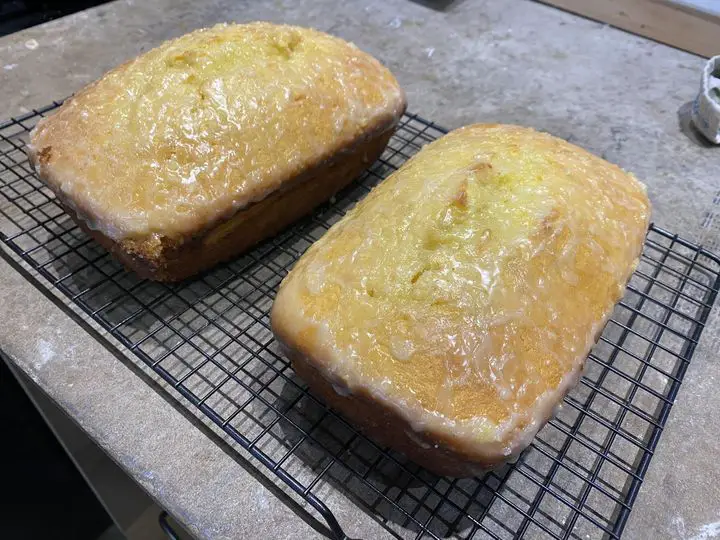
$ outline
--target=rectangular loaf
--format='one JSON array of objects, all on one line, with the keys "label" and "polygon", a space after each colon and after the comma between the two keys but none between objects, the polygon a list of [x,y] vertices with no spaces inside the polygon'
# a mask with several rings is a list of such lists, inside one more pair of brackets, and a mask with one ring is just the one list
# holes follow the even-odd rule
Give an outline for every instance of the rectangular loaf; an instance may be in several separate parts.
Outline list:
[{"label": "rectangular loaf", "polygon": [[168,42],[116,68],[74,96],[33,130],[28,152],[35,169],[73,219],[131,269],[150,279],[169,281],[183,279],[234,256],[303,215],[351,181],[381,154],[406,105],[404,95],[393,75],[375,59],[345,41],[314,30],[267,23],[224,25],[194,32]]},{"label": "rectangular loaf", "polygon": [[554,408],[579,379],[586,356],[598,338],[638,261],[649,220],[650,207],[643,184],[621,169],[561,139],[516,126],[476,125],[457,130],[426,147],[373,191],[305,253],[281,285],[272,312],[272,327],[298,372],[312,390],[374,438],[402,452],[433,472],[453,476],[471,476],[519,455],[551,415]]}]

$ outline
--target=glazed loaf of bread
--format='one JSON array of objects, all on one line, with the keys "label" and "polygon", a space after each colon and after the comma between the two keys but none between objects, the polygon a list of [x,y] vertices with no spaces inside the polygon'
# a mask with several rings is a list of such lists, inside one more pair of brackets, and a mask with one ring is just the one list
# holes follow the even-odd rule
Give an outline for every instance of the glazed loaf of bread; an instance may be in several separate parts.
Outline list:
[{"label": "glazed loaf of bread", "polygon": [[649,220],[650,207],[643,184],[619,168],[560,139],[525,128],[502,125],[473,125],[453,132],[426,147],[382,183],[304,254],[282,283],[272,310],[272,327],[298,373],[313,390],[372,437],[400,451],[434,472],[454,476],[471,476],[519,455],[581,375],[586,356],[594,345],[637,264]]},{"label": "glazed loaf of bread", "polygon": [[233,256],[297,219],[348,183],[381,154],[406,105],[404,95],[393,75],[372,57],[340,39],[309,29],[263,23],[224,25],[191,33],[166,43],[113,70],[66,102],[54,115],[40,122],[32,133],[28,153],[40,177],[53,190],[69,215],[128,266],[143,276],[158,280],[180,280]]}]

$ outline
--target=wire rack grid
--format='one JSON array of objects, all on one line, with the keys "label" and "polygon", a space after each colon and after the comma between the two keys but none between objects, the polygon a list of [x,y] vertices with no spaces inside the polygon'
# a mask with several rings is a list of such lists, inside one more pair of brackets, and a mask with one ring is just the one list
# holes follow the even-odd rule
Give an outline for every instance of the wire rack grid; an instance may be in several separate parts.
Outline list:
[{"label": "wire rack grid", "polygon": [[450,479],[433,475],[394,452],[374,444],[315,398],[296,376],[274,342],[267,318],[277,286],[298,257],[376,183],[396,169],[423,145],[442,135],[445,130],[415,115],[406,115],[382,158],[335,199],[289,229],[232,262],[183,284],[171,285],[143,281],[129,273],[75,226],[30,169],[24,150],[28,134],[37,121],[60,104],[55,104],[0,124],[0,238],[4,245],[39,273],[36,286],[59,292],[122,343],[121,352],[133,362],[145,364],[178,392],[169,391],[181,406],[201,410],[205,419],[220,428],[317,511],[336,538],[346,538],[343,528],[323,499],[329,486],[342,492],[382,523],[391,535],[401,538],[619,538],[720,286],[720,258],[653,225],[649,231],[641,261],[622,300],[587,362],[584,376],[557,413],[516,462],[473,479]]}]

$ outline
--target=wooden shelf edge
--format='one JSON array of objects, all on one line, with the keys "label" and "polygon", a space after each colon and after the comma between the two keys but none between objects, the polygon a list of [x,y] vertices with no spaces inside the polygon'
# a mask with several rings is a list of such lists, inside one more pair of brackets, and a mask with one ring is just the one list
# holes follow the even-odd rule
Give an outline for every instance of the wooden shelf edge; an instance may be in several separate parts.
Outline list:
[{"label": "wooden shelf edge", "polygon": [[542,3],[620,28],[635,34],[652,39],[701,56],[708,57],[720,54],[720,16],[698,10],[683,4],[678,4],[668,0],[536,0]]}]

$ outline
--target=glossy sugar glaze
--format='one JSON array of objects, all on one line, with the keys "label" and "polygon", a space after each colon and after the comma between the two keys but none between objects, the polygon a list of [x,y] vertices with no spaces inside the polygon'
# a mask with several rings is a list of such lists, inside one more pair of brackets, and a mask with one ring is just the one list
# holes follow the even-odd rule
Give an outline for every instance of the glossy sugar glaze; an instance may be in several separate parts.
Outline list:
[{"label": "glossy sugar glaze", "polygon": [[314,30],[263,23],[240,25],[221,25],[172,40],[117,68],[67,102],[50,118],[41,122],[32,136],[31,152],[37,154],[41,175],[94,228],[115,240],[139,238],[155,233],[170,237],[197,233],[261,198],[374,131],[392,126],[404,109],[404,97],[394,77],[381,64],[349,43]]},{"label": "glossy sugar glaze", "polygon": [[640,254],[650,210],[644,186],[619,168],[560,139],[516,126],[474,125],[453,132],[425,148],[377,188],[306,253],[282,284],[272,316],[280,338],[315,364],[344,396],[363,388],[399,411],[417,431],[445,431],[467,442],[500,442],[506,455],[526,444],[577,378],[584,359],[622,292]]}]

